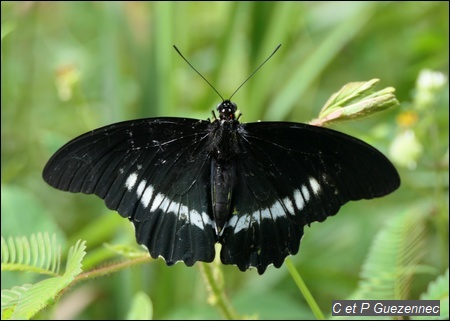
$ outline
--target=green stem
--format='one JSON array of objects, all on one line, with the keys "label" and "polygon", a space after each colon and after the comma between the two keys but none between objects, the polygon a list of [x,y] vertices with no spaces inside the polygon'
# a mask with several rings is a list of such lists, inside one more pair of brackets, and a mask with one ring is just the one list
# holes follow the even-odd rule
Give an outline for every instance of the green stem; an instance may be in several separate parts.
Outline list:
[{"label": "green stem", "polygon": [[218,268],[214,264],[209,264],[200,262],[199,266],[205,282],[210,296],[209,300],[212,305],[216,306],[225,319],[230,320],[235,320],[240,318],[237,313],[232,306],[227,297],[223,288],[222,283],[214,275]]},{"label": "green stem", "polygon": [[287,257],[285,261],[285,263],[292,277],[296,283],[299,289],[312,311],[318,320],[324,320],[325,318],[322,312],[316,302],[300,275],[291,261],[289,257]]},{"label": "green stem", "polygon": [[73,285],[78,282],[90,279],[107,275],[116,272],[126,269],[132,266],[148,262],[153,259],[148,255],[144,255],[134,259],[126,261],[120,262],[107,266],[102,267],[91,271],[82,273],[77,276],[74,280],[71,285]]}]

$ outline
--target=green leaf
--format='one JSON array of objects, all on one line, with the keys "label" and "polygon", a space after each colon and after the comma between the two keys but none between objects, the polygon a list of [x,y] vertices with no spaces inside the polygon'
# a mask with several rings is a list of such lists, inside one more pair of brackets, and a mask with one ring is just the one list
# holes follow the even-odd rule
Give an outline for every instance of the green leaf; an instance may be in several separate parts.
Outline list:
[{"label": "green leaf", "polygon": [[15,309],[20,297],[27,291],[31,288],[32,284],[25,284],[21,286],[16,286],[11,289],[6,289],[1,291],[1,310],[2,315],[1,320],[7,320],[11,319],[11,316]]},{"label": "green leaf", "polygon": [[321,126],[334,122],[348,120],[367,116],[386,109],[400,105],[394,94],[395,88],[388,87],[373,93],[373,88],[379,83],[379,79],[374,79],[365,82],[352,82],[345,85],[336,93],[332,95],[324,106],[319,114],[319,118],[312,121],[311,124]]},{"label": "green leaf", "polygon": [[69,249],[68,259],[67,260],[66,271],[64,275],[64,277],[69,278],[72,280],[77,275],[82,272],[82,266],[81,262],[86,253],[85,250],[86,246],[85,245],[85,241],[83,241],[79,240],[76,244]]},{"label": "green leaf", "polygon": [[79,240],[76,245],[70,248],[65,272],[64,275],[51,278],[44,280],[33,285],[25,292],[18,296],[18,302],[11,316],[12,319],[29,319],[35,315],[38,312],[50,304],[52,304],[61,291],[71,284],[75,277],[82,272],[81,266],[82,268],[81,262],[85,254],[85,241]]},{"label": "green leaf", "polygon": [[128,320],[151,320],[153,315],[153,307],[152,302],[149,296],[145,293],[141,291],[136,294],[133,298],[132,304],[130,309],[126,318]]},{"label": "green leaf", "polygon": [[418,211],[410,211],[397,216],[388,221],[385,228],[378,233],[374,240],[370,251],[363,266],[361,274],[361,280],[357,291],[352,295],[351,299],[373,299],[396,300],[408,299],[413,274],[424,269],[419,264],[425,253],[425,237],[426,227],[424,215]]},{"label": "green leaf", "polygon": [[37,235],[32,234],[29,240],[26,236],[18,237],[10,237],[6,240],[2,235],[1,240],[1,271],[25,271],[56,276],[58,275],[60,266],[61,256],[61,245],[57,244],[55,233],[51,239],[48,233],[38,233]]},{"label": "green leaf", "polygon": [[440,300],[440,317],[410,317],[417,320],[419,319],[423,320],[424,319],[437,320],[435,319],[448,320],[449,318],[449,269],[447,269],[445,273],[437,278],[437,279],[429,284],[427,292],[422,294],[420,298],[422,300]]}]

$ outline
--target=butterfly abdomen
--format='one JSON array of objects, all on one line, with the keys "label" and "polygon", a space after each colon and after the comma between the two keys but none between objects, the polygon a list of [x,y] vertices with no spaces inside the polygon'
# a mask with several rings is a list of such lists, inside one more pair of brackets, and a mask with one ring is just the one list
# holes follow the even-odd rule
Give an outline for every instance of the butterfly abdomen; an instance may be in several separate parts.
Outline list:
[{"label": "butterfly abdomen", "polygon": [[211,186],[212,208],[216,229],[216,233],[219,235],[223,227],[229,218],[232,200],[232,192],[235,187],[235,166],[233,162],[224,163],[213,159],[211,163]]}]

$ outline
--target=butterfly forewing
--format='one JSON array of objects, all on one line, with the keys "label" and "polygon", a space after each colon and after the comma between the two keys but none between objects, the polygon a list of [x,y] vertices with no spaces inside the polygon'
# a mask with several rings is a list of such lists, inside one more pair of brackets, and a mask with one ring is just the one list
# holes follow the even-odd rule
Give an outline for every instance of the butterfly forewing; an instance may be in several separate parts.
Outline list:
[{"label": "butterfly forewing", "polygon": [[61,148],[50,160],[45,167],[43,177],[48,183],[56,188],[73,192],[94,193],[105,200],[106,205],[111,209],[116,210],[123,216],[129,218],[135,225],[137,242],[147,247],[153,258],[162,256],[169,265],[182,260],[188,265],[192,265],[197,261],[211,262],[214,258],[214,244],[216,240],[213,221],[210,216],[211,200],[209,196],[210,165],[211,161],[207,147],[209,122],[192,119],[170,118],[136,120],[119,123],[101,128],[78,137]]},{"label": "butterfly forewing", "polygon": [[221,236],[222,249],[221,258],[225,264],[236,264],[242,271],[252,266],[257,268],[259,273],[263,273],[269,263],[279,268],[288,254],[297,254],[304,226],[315,221],[323,221],[329,216],[336,214],[340,207],[350,200],[368,199],[385,195],[396,189],[400,182],[397,172],[391,163],[378,151],[366,143],[347,135],[332,130],[301,124],[277,122],[260,122],[241,125],[243,129],[240,139],[240,153],[236,161],[237,182],[233,202],[233,212]]}]

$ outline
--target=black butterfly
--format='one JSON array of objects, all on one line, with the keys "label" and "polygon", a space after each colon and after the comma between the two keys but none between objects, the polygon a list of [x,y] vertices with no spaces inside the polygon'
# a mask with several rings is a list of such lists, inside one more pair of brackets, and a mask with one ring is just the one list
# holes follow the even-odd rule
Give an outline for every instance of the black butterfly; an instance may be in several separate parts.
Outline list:
[{"label": "black butterfly", "polygon": [[360,140],[333,130],[299,123],[275,122],[240,123],[236,113],[237,105],[227,99],[218,105],[219,118],[207,121],[185,118],[150,118],[121,122],[97,129],[75,138],[54,154],[44,169],[43,178],[52,186],[65,191],[95,194],[102,198],[110,209],[115,210],[134,223],[137,242],[146,246],[153,258],[162,257],[169,266],[181,260],[189,267],[197,261],[212,262],[215,256],[215,242],[221,243],[221,259],[224,264],[236,264],[242,271],[255,266],[261,275],[270,264],[280,268],[286,256],[298,253],[304,226],[316,221],[323,221],[329,216],[336,214],[341,206],[351,200],[369,199],[389,194],[400,186],[400,179],[394,167],[382,153]]}]

